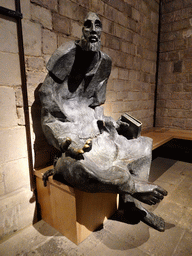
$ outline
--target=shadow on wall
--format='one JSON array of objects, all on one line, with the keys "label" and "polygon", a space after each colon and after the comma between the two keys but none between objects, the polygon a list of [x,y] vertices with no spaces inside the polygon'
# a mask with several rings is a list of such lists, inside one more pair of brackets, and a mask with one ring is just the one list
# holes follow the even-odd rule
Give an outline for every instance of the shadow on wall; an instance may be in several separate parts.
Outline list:
[{"label": "shadow on wall", "polygon": [[48,166],[53,164],[54,157],[59,154],[59,151],[52,146],[48,144],[47,140],[46,139],[41,126],[41,104],[39,96],[39,90],[42,84],[41,82],[35,90],[34,95],[35,96],[35,100],[31,108],[32,119],[33,123],[33,131],[35,135],[35,139],[33,148],[34,150],[34,167],[35,169]]}]

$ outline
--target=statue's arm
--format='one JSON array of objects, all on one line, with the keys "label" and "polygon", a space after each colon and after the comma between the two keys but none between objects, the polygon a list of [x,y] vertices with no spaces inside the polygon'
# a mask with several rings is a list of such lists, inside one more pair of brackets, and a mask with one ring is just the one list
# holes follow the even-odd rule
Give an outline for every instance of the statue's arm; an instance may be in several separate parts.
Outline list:
[{"label": "statue's arm", "polygon": [[78,157],[91,147],[91,140],[87,140],[84,144],[79,138],[78,133],[78,129],[74,123],[69,121],[62,109],[62,102],[60,102],[59,98],[55,98],[54,86],[56,85],[52,77],[48,74],[39,92],[42,107],[41,112],[41,122],[43,131],[49,143],[50,144],[62,152],[68,152],[75,157]]},{"label": "statue's arm", "polygon": [[41,122],[43,131],[49,143],[59,150],[63,151],[63,148],[65,148],[65,143],[69,136],[71,140],[76,141],[76,137],[75,132],[71,135],[71,131],[74,131],[73,124],[68,121],[65,114],[60,107],[61,105],[58,99],[55,98],[54,87],[55,86],[56,86],[55,82],[52,77],[48,74],[44,82],[39,91],[39,94],[41,102]]}]

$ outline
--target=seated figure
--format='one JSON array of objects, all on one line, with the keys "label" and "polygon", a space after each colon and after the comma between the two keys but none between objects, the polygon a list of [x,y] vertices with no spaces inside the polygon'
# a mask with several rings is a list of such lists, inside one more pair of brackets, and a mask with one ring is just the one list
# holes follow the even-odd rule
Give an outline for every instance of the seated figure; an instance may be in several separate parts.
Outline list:
[{"label": "seated figure", "polygon": [[130,127],[120,119],[117,122],[110,117],[104,115],[102,105],[105,101],[107,81],[109,77],[111,69],[111,60],[108,55],[100,51],[102,23],[98,16],[94,13],[89,13],[84,22],[82,39],[74,42],[69,42],[59,47],[52,56],[47,64],[48,74],[40,90],[40,97],[42,105],[42,128],[49,143],[61,151],[61,155],[54,164],[54,169],[45,173],[43,177],[45,185],[50,174],[55,179],[87,192],[100,192],[119,193],[124,203],[124,213],[127,218],[133,213],[134,217],[137,215],[138,220],[133,220],[132,222],[141,220],[150,226],[160,231],[164,231],[165,224],[163,219],[146,210],[141,204],[141,202],[151,205],[158,203],[167,195],[167,191],[156,185],[149,183],[148,180],[150,170],[152,150],[152,139],[140,136],[138,138],[128,139],[122,135],[121,130],[127,131]]}]

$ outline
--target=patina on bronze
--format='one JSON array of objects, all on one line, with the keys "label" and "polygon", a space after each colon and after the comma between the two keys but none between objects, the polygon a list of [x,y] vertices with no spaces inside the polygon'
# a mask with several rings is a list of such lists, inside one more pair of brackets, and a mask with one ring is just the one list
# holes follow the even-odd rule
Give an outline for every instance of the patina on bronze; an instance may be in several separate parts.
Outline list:
[{"label": "patina on bronze", "polygon": [[89,13],[85,20],[83,28],[83,37],[78,41],[70,42],[60,46],[51,57],[47,65],[47,68],[49,72],[40,90],[40,97],[42,105],[42,128],[49,143],[61,151],[62,153],[55,163],[54,169],[47,172],[43,177],[45,184],[50,174],[55,179],[87,192],[100,192],[119,193],[124,203],[124,213],[127,218],[133,213],[134,219],[137,214],[137,221],[142,221],[154,228],[160,231],[164,231],[165,227],[164,220],[145,209],[140,202],[151,205],[158,203],[167,195],[167,191],[156,185],[149,183],[148,180],[150,170],[152,150],[152,139],[140,136],[135,139],[128,139],[121,134],[121,128],[124,134],[130,127],[120,119],[117,122],[110,117],[104,115],[102,105],[105,102],[107,81],[111,71],[111,58],[100,50],[100,40],[102,28],[102,23],[98,16],[94,13]]}]

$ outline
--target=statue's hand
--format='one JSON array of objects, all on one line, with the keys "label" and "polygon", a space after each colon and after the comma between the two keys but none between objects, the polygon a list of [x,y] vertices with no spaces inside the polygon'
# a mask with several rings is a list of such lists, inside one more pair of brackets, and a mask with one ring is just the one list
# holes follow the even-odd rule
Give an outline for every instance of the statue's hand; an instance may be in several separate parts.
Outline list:
[{"label": "statue's hand", "polygon": [[142,202],[151,205],[155,205],[155,204],[160,202],[168,193],[167,191],[159,186],[152,184],[147,184],[143,186],[143,192],[142,190],[142,186],[139,186],[139,192],[134,193],[132,196]]},{"label": "statue's hand", "polygon": [[66,152],[69,146],[72,142],[71,138],[67,137],[65,141],[61,143],[60,148],[63,153]]},{"label": "statue's hand", "polygon": [[116,128],[118,130],[127,130],[129,126],[129,124],[120,120],[119,120],[115,123],[117,123]]},{"label": "statue's hand", "polygon": [[67,155],[74,158],[79,160],[82,159],[83,159],[83,155],[84,153],[89,151],[90,149],[91,151],[92,143],[92,139],[88,139],[83,147],[84,148],[79,149],[71,147],[71,148],[67,150],[66,155]]}]

